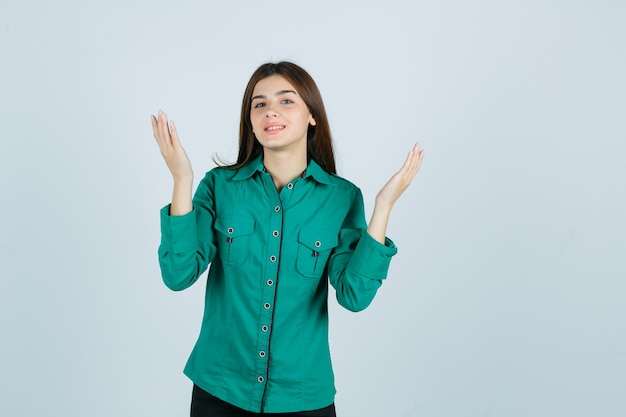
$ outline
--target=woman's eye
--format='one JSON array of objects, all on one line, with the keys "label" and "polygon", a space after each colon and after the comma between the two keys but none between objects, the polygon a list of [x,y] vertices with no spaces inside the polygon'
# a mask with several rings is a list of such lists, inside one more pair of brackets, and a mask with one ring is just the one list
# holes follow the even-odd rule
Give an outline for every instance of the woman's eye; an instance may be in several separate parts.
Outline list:
[{"label": "woman's eye", "polygon": [[257,108],[262,108],[265,104],[261,102],[257,103],[252,107]]},{"label": "woman's eye", "polygon": [[284,99],[282,102],[282,104],[292,104],[293,102],[292,100],[288,99]]}]

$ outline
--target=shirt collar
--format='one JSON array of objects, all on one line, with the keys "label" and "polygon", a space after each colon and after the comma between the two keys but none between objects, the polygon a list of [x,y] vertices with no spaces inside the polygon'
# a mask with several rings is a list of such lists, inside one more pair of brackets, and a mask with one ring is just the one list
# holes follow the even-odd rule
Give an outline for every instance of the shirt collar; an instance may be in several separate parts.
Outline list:
[{"label": "shirt collar", "polygon": [[[250,178],[257,172],[264,172],[264,167],[262,159],[263,157],[262,153],[236,171],[238,172],[234,175],[233,180],[241,180]],[[324,184],[330,184],[330,174],[325,171],[312,159],[310,159],[308,166],[304,174],[305,178],[310,176],[318,182]]]},{"label": "shirt collar", "polygon": [[255,172],[263,172],[264,168],[262,160],[263,155],[262,153],[256,157],[242,167],[238,169],[236,174],[234,175],[233,180],[241,180],[250,178]]},{"label": "shirt collar", "polygon": [[305,178],[311,176],[318,182],[324,184],[331,184],[330,178],[330,174],[322,169],[313,159],[310,159],[309,164],[305,172]]}]

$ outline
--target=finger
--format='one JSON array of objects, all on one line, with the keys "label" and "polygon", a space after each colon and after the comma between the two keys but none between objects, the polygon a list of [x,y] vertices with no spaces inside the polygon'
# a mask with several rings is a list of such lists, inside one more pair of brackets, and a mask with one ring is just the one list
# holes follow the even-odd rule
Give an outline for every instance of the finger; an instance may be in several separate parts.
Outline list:
[{"label": "finger", "polygon": [[422,160],[424,156],[424,150],[422,150],[419,152],[419,156],[417,166],[418,171],[421,165]]},{"label": "finger", "polygon": [[415,175],[419,169],[420,163],[421,165],[421,160],[423,157],[423,150],[420,149],[420,143],[418,142],[414,145],[413,150],[413,157],[411,169],[412,174]]},{"label": "finger", "polygon": [[411,168],[411,176],[415,176],[419,170],[424,153],[424,152],[425,151],[421,150],[415,154],[414,162]]},{"label": "finger", "polygon": [[417,159],[417,151],[419,148],[419,143],[416,143],[407,155],[405,162],[399,172],[405,175],[410,175],[414,169]]},{"label": "finger", "polygon": [[420,148],[419,143],[416,143],[413,148],[409,153],[407,157],[407,166],[403,173],[406,178],[410,183],[418,171],[421,161],[422,155],[423,157],[423,152]]},{"label": "finger", "polygon": [[151,115],[151,123],[153,130],[153,134],[156,140],[157,133],[157,126],[158,126],[156,118],[154,115]]},{"label": "finger", "polygon": [[162,111],[160,109],[159,114],[158,125],[159,129],[159,133],[161,136],[161,140],[166,144],[171,146],[171,140],[168,125],[167,115]]},{"label": "finger", "polygon": [[151,115],[151,122],[153,130],[153,135],[160,149],[163,149],[164,145],[164,140],[162,136],[157,116]]},{"label": "finger", "polygon": [[178,134],[173,120],[170,120],[169,125],[169,130],[171,137],[171,141],[174,146],[176,146],[181,147]]},{"label": "finger", "polygon": [[404,171],[410,168],[414,159],[415,147],[413,147],[408,153],[404,163],[400,171]]},{"label": "finger", "polygon": [[153,116],[152,124],[153,126],[153,133],[159,147],[162,153],[167,152],[169,147],[168,143],[169,141],[167,137],[163,133],[162,124],[163,126],[162,116],[160,111],[157,116]]}]

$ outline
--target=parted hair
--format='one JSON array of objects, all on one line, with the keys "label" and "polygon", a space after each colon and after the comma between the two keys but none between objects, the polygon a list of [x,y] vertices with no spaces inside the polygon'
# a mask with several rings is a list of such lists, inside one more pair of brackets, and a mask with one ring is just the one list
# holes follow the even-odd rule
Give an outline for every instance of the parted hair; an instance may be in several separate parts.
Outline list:
[{"label": "parted hair", "polygon": [[250,117],[253,91],[259,81],[273,75],[279,75],[283,77],[294,86],[299,96],[303,99],[316,122],[315,126],[309,125],[307,133],[307,157],[312,159],[326,171],[335,175],[336,171],[332,140],[328,120],[321,95],[317,86],[312,77],[302,67],[290,62],[283,61],[276,63],[267,63],[260,66],[252,75],[246,87],[242,102],[239,135],[239,148],[237,162],[225,168],[236,169],[241,167],[262,153],[263,148],[254,135]]}]

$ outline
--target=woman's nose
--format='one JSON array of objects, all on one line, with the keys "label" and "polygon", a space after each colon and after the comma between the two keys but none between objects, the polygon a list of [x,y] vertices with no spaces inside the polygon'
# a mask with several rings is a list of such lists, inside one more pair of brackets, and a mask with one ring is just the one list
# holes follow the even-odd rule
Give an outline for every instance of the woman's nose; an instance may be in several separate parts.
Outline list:
[{"label": "woman's nose", "polygon": [[276,117],[278,114],[278,112],[276,111],[274,106],[268,104],[266,107],[266,117]]}]

